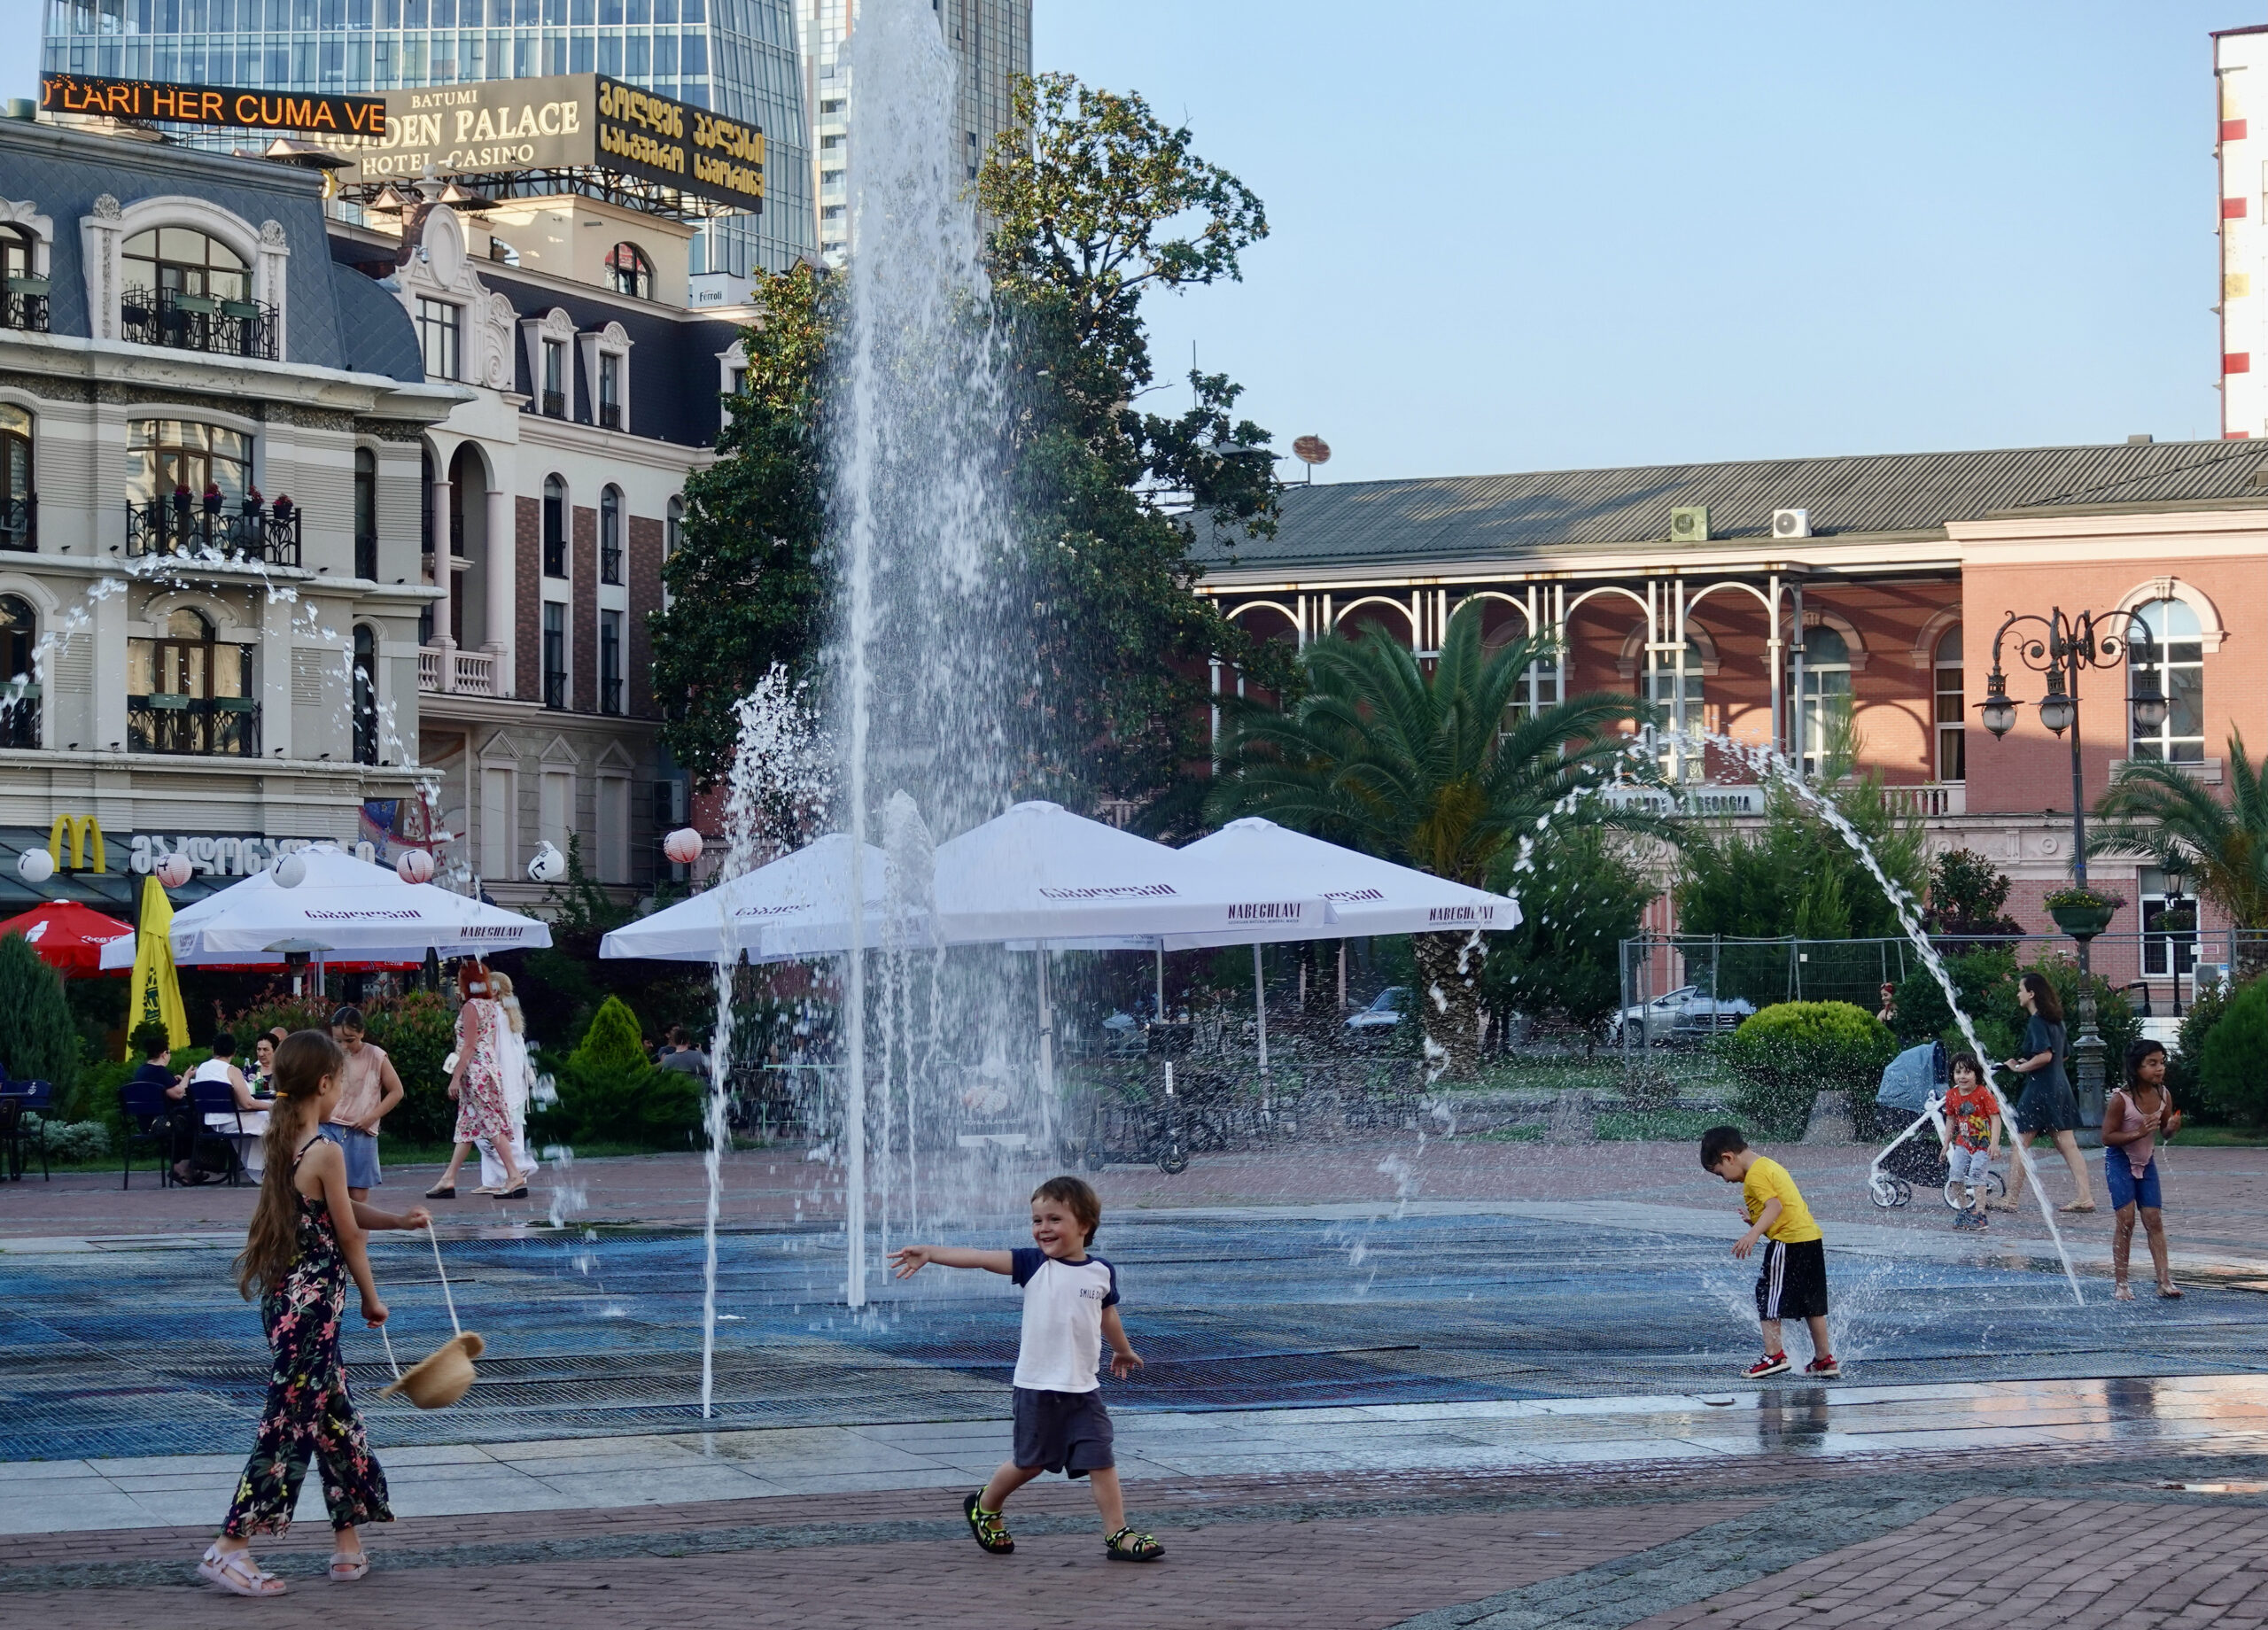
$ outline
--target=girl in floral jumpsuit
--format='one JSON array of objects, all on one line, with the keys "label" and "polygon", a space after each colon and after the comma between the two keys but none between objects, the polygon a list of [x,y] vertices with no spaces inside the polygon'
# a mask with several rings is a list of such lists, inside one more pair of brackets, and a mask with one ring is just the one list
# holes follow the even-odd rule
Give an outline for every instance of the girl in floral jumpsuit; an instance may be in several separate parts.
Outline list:
[{"label": "girl in floral jumpsuit", "polygon": [[220,1535],[198,1564],[200,1578],[241,1596],[282,1595],[285,1583],[260,1569],[248,1550],[252,1535],[287,1531],[311,1454],[318,1463],[337,1542],[328,1572],[335,1581],[359,1580],[369,1570],[356,1532],[361,1523],[392,1521],[385,1484],[348,1392],[338,1342],[348,1276],[359,1288],[363,1319],[372,1328],[384,1323],[388,1311],[376,1292],[365,1247],[366,1230],[424,1227],[428,1215],[422,1207],[396,1216],[350,1199],[343,1154],[316,1129],[337,1099],[344,1055],[326,1034],[305,1030],[288,1036],[276,1052],[276,1104],[266,1137],[267,1168],[245,1248],[237,1260],[240,1289],[248,1298],[257,1291],[273,1365],[267,1401],[250,1458]]}]

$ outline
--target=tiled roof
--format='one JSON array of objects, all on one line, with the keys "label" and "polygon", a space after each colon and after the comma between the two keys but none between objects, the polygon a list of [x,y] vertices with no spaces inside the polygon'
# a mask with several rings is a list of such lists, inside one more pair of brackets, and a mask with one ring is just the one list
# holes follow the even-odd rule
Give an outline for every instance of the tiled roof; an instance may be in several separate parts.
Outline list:
[{"label": "tiled roof", "polygon": [[1422,558],[1471,559],[1577,547],[1659,544],[1669,539],[1672,508],[1706,505],[1712,540],[1768,538],[1774,509],[1806,508],[1813,536],[1933,533],[1950,522],[2036,507],[2210,501],[2268,501],[2268,442],[2220,440],[1813,458],[1293,485],[1284,494],[1279,526],[1273,539],[1200,533],[1194,554],[1208,564],[1247,566],[1351,564]]}]

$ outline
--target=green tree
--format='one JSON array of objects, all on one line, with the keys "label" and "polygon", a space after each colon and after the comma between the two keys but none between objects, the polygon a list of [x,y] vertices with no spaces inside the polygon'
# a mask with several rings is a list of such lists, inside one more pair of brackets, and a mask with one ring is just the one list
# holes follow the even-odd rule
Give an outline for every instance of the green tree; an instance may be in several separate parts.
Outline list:
[{"label": "green tree", "polygon": [[1016,86],[1014,126],[996,141],[979,181],[978,198],[996,223],[987,247],[996,304],[1012,338],[1014,501],[1032,600],[1034,788],[1077,803],[1106,792],[1149,804],[1144,824],[1154,832],[1184,828],[1201,793],[1210,660],[1218,656],[1257,685],[1281,693],[1294,672],[1283,648],[1253,639],[1190,591],[1200,571],[1189,555],[1199,524],[1254,535],[1272,530],[1278,490],[1267,431],[1233,414],[1241,390],[1223,375],[1191,373],[1192,408],[1170,418],[1136,407],[1155,380],[1140,304],[1153,291],[1180,291],[1239,276],[1239,252],[1268,232],[1262,205],[1239,181],[1193,154],[1190,131],[1159,121],[1140,97],[1090,89],[1068,74],[1048,74]]},{"label": "green tree", "polygon": [[1620,943],[1636,934],[1644,909],[1660,892],[1659,884],[1635,854],[1596,827],[1550,831],[1538,842],[1524,872],[1502,855],[1491,881],[1495,889],[1518,896],[1523,918],[1515,931],[1491,936],[1481,977],[1483,1005],[1502,1022],[1514,1013],[1557,1019],[1579,1029],[1594,1044],[1608,1017],[1622,1005]]},{"label": "green tree", "polygon": [[59,976],[19,934],[0,937],[0,1063],[11,1078],[50,1081],[60,1101],[75,1083],[81,1051],[80,1039]]},{"label": "green tree", "polygon": [[1889,1027],[1862,1008],[1843,1002],[1794,1002],[1767,1006],[1747,1019],[1729,1036],[1717,1038],[1713,1048],[1742,1078],[1744,1088],[1735,1096],[1734,1107],[1743,1118],[1773,1137],[1793,1137],[1805,1129],[1816,1093],[1821,1090],[1871,1092],[1898,1048]]},{"label": "green tree", "polygon": [[2268,980],[2256,980],[2241,987],[2229,1000],[2224,1012],[2204,1038],[2200,1063],[2201,1090],[2207,1105],[2221,1117],[2256,1126],[2268,1122]]},{"label": "green tree", "polygon": [[[1252,813],[1442,877],[1480,887],[1507,854],[1546,822],[1658,827],[1651,818],[1618,811],[1581,795],[1611,778],[1623,760],[1622,725],[1640,705],[1622,693],[1593,692],[1510,718],[1517,685],[1530,664],[1554,659],[1550,641],[1526,638],[1490,651],[1482,644],[1483,602],[1468,599],[1451,617],[1438,660],[1429,666],[1381,631],[1313,641],[1300,654],[1302,693],[1282,712],[1254,703],[1233,709],[1207,813],[1217,822]],[[1471,1075],[1478,1062],[1481,936],[1447,933],[1412,935],[1428,1053],[1458,1078]]]},{"label": "green tree", "polygon": [[703,1083],[685,1073],[656,1069],[647,1058],[637,1014],[617,996],[609,996],[597,1010],[586,1034],[556,1071],[559,1103],[542,1117],[548,1133],[576,1139],[642,1142],[661,1146],[679,1145],[701,1120]]},{"label": "green tree", "polygon": [[[2095,811],[2100,824],[2088,835],[2089,854],[2134,856],[2189,873],[2198,896],[2213,904],[2240,929],[2268,930],[2268,789],[2239,732],[2232,732],[2228,742],[2228,796],[2225,803],[2213,789],[2177,764],[2131,758],[2124,762]],[[2268,949],[2249,940],[2238,947],[2239,960],[2256,974],[2268,959]]]},{"label": "green tree", "polygon": [[1933,934],[1955,937],[2012,936],[2022,935],[2022,927],[2006,915],[2005,908],[2012,888],[2011,881],[1984,858],[1962,848],[1942,853],[1930,864],[1926,924]]},{"label": "green tree", "polygon": [[797,680],[810,675],[827,625],[830,578],[825,540],[825,375],[835,295],[819,270],[802,263],[789,271],[762,277],[754,293],[764,319],[742,331],[748,365],[741,393],[728,398],[717,462],[687,479],[681,545],[662,570],[672,598],[669,608],[651,614],[654,690],[668,713],[662,736],[677,760],[705,784],[718,780],[729,760],[737,728],[732,707],[778,662]]}]

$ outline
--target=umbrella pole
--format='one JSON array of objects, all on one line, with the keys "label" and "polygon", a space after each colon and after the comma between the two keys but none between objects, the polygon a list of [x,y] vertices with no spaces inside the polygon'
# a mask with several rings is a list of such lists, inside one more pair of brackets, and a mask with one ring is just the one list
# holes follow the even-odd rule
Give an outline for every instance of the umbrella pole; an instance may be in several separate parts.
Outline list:
[{"label": "umbrella pole", "polygon": [[1253,950],[1255,987],[1255,1007],[1257,1024],[1258,1067],[1264,1083],[1269,1072],[1269,1061],[1266,1021],[1264,975],[1261,944],[1254,943]]},{"label": "umbrella pole", "polygon": [[1035,952],[1037,967],[1037,988],[1039,1019],[1039,1074],[1044,1099],[1052,1116],[1054,1099],[1054,1075],[1052,1040],[1052,1024],[1046,963],[1047,951],[1041,949]]},{"label": "umbrella pole", "polygon": [[1157,943],[1155,966],[1156,976],[1156,1008],[1154,1017],[1157,1022],[1162,1024],[1167,1019],[1165,1002],[1166,991],[1162,938]]}]

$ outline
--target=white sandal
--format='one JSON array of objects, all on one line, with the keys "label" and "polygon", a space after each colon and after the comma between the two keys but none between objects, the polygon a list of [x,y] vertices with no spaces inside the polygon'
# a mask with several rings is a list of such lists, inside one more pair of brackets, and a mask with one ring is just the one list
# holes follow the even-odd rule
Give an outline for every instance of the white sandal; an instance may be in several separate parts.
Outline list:
[{"label": "white sandal", "polygon": [[353,1552],[336,1551],[330,1557],[328,1571],[330,1580],[339,1582],[350,1582],[361,1580],[369,1572],[370,1564],[366,1553],[358,1550]]},{"label": "white sandal", "polygon": [[216,1545],[209,1547],[196,1570],[200,1578],[229,1592],[245,1597],[268,1597],[284,1594],[287,1587],[284,1580],[258,1569],[248,1550],[221,1551]]}]

